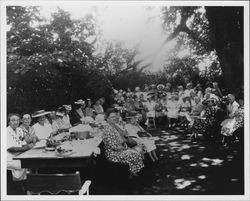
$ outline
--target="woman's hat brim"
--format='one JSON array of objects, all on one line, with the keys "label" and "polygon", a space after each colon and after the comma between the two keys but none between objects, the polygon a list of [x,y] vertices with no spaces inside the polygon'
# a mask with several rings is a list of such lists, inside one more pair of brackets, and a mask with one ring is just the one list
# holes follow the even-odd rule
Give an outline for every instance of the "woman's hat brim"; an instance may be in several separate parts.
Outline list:
[{"label": "woman's hat brim", "polygon": [[52,112],[47,112],[49,111],[45,112],[47,111],[37,114],[32,115],[32,118],[36,118],[39,117],[44,116],[51,113]]}]

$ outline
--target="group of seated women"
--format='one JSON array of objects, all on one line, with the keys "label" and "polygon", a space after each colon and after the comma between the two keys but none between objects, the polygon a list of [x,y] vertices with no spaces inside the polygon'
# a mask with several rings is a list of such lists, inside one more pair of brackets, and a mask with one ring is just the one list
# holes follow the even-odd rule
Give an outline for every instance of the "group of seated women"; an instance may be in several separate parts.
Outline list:
[{"label": "group of seated women", "polygon": [[[127,122],[122,121],[121,117],[118,111],[114,109],[109,109],[107,112],[107,123],[103,129],[103,138],[105,153],[107,159],[113,162],[125,163],[129,165],[130,173],[130,177],[136,176],[139,171],[144,167],[143,159],[146,152],[150,157],[153,162],[158,161],[158,158],[155,152],[156,147],[152,136],[148,133],[138,124],[137,119],[137,113],[130,113],[126,118]],[[144,135],[140,137],[141,133]]]},{"label": "group of seated women", "polygon": [[[199,82],[194,88],[192,82],[188,82],[185,88],[181,85],[177,86],[177,88],[173,87],[170,83],[155,85],[153,84],[149,86],[145,85],[144,91],[137,86],[133,92],[130,88],[127,91],[123,90],[114,90],[114,106],[124,113],[134,110],[141,114],[141,123],[148,125],[149,123],[149,117],[154,118],[159,120],[158,123],[164,126],[173,127],[177,125],[181,126],[185,128],[190,128],[192,132],[192,136],[197,137],[199,133],[208,136],[212,133],[213,136],[220,132],[223,144],[228,144],[235,130],[243,126],[244,113],[243,98],[240,96],[236,102],[235,97],[232,93],[224,96],[217,82],[208,83],[204,90]],[[167,118],[168,122],[162,121]],[[219,120],[222,125],[218,124]],[[218,130],[215,131],[215,126]]]},{"label": "group of seated women", "polygon": [[[7,169],[12,171],[13,181],[21,181],[26,179],[26,170],[21,168],[21,164],[19,160],[12,160],[18,154],[34,147],[38,141],[54,137],[69,130],[72,126],[71,121],[72,116],[70,115],[71,105],[63,105],[55,111],[50,111],[40,110],[31,115],[29,114],[23,114],[21,118],[18,114],[13,113],[8,115],[7,140]],[[117,111],[111,111],[106,113],[107,120],[102,128],[103,134],[103,139],[105,150],[105,155],[107,159],[116,162],[126,163],[130,166],[131,176],[136,175],[143,167],[144,154],[148,153],[153,162],[157,161],[158,159],[154,150],[156,149],[152,136],[137,124],[137,115],[135,114],[126,117],[127,122],[121,121],[121,117]],[[104,111],[97,105],[99,114],[95,113],[95,119],[98,120],[98,115],[103,115],[104,119]],[[82,117],[75,125],[76,125],[83,121]],[[139,133],[145,134],[146,136],[139,137]],[[82,106],[82,102],[78,100],[76,103],[80,103]],[[86,106],[85,111],[86,113],[88,111]],[[75,111],[80,113],[77,109]],[[32,119],[34,123],[32,124]]]}]

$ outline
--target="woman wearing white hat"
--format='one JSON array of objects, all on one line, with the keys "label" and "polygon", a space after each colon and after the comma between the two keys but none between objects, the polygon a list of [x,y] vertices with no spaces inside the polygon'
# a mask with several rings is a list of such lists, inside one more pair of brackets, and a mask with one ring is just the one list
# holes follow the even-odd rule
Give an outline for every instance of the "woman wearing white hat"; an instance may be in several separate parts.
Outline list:
[{"label": "woman wearing white hat", "polygon": [[36,118],[37,119],[37,123],[34,124],[33,127],[36,134],[39,140],[43,139],[47,139],[48,138],[52,135],[53,135],[53,130],[51,125],[49,124],[47,118],[46,120],[46,115],[49,114],[50,114],[50,112],[43,110],[38,110],[40,111],[36,111],[32,116],[32,118]]},{"label": "woman wearing white hat", "polygon": [[85,117],[84,113],[85,105],[85,101],[84,101],[81,99],[78,100],[74,102],[75,105],[70,119],[71,123],[73,126],[77,125],[81,123],[81,118]]}]

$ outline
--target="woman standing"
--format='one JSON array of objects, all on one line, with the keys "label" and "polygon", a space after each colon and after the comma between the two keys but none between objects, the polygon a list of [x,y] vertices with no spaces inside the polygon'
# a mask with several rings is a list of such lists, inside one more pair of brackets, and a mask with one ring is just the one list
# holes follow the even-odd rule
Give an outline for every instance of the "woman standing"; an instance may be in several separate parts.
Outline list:
[{"label": "woman standing", "polygon": [[135,150],[127,146],[125,138],[119,133],[115,125],[119,120],[117,113],[113,110],[109,110],[107,113],[107,120],[108,124],[104,126],[103,133],[103,138],[105,153],[107,159],[113,162],[124,163],[129,165],[130,173],[131,173],[130,178],[134,175],[135,177],[139,171],[144,167],[142,156]]}]

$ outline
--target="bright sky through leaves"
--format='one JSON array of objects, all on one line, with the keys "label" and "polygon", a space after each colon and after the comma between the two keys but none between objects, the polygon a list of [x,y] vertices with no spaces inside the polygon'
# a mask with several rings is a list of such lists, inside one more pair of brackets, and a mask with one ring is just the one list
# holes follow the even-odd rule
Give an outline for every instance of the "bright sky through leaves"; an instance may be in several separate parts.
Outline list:
[{"label": "bright sky through leaves", "polygon": [[[60,8],[70,13],[73,19],[78,19],[83,18],[86,14],[91,13],[93,14],[97,21],[97,25],[102,33],[102,40],[110,42],[122,42],[126,48],[132,49],[136,46],[140,47],[139,48],[139,54],[136,59],[144,58],[155,53],[159,48],[164,40],[168,36],[162,31],[161,7],[155,7],[131,6],[101,6],[95,7],[91,6],[77,7],[60,6]],[[150,58],[145,61],[145,63],[153,59],[154,61],[153,65],[148,70],[152,71],[156,71],[160,69],[168,52],[175,46],[175,40],[166,46],[161,53],[158,54],[156,58]],[[57,7],[46,7],[42,6],[41,15],[45,17],[49,20],[52,13],[57,11]],[[182,56],[189,52],[181,52]],[[102,47],[103,44],[99,44],[98,47]],[[102,51],[100,48],[98,51]]]}]

